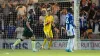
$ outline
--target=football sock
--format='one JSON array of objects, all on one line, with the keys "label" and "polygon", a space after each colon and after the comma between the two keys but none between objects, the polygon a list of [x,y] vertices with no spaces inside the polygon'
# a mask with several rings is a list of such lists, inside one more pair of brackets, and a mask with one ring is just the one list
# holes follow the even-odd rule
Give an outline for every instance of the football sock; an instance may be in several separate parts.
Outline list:
[{"label": "football sock", "polygon": [[71,40],[70,45],[70,50],[72,50],[74,46],[74,38],[69,39]]},{"label": "football sock", "polygon": [[70,47],[70,45],[71,39],[68,39],[67,46],[66,50],[67,49],[71,48]]},{"label": "football sock", "polygon": [[20,43],[21,43],[21,41],[23,40],[19,39],[12,45],[15,46]]},{"label": "football sock", "polygon": [[47,41],[47,39],[45,38],[42,46],[44,47]]},{"label": "football sock", "polygon": [[52,41],[51,39],[48,43],[48,48],[50,49],[52,45]]},{"label": "football sock", "polygon": [[33,40],[31,41],[32,47],[32,49],[35,49],[35,40]]}]

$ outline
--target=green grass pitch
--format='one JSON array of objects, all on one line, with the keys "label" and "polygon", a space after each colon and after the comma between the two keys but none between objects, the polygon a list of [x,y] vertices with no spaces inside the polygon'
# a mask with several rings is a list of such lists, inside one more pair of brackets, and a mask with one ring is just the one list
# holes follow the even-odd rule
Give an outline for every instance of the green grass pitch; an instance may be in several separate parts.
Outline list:
[{"label": "green grass pitch", "polygon": [[77,50],[71,53],[67,52],[64,51],[66,50],[41,50],[38,52],[33,52],[30,50],[13,50],[15,51],[8,49],[0,49],[0,56],[100,56],[100,50]]}]

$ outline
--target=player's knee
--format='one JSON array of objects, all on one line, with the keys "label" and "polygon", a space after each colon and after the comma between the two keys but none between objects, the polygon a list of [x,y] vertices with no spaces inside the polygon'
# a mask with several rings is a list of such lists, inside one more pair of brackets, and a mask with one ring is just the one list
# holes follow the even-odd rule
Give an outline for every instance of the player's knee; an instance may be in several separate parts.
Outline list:
[{"label": "player's knee", "polygon": [[31,40],[35,40],[35,37],[34,37],[32,38],[31,39]]},{"label": "player's knee", "polygon": [[36,41],[34,40],[36,39],[32,40],[30,41]]},{"label": "player's knee", "polygon": [[23,39],[19,39],[22,41],[23,41]]}]

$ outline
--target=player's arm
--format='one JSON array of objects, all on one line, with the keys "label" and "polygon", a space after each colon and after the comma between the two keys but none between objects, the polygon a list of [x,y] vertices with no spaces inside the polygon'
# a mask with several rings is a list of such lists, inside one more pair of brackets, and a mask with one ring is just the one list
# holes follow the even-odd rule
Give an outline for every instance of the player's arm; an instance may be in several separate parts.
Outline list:
[{"label": "player's arm", "polygon": [[26,24],[26,25],[31,32],[33,32],[33,30],[31,28],[29,24],[31,23],[27,21]]},{"label": "player's arm", "polygon": [[49,21],[45,21],[45,25],[47,25],[52,22]]},{"label": "player's arm", "polygon": [[49,21],[44,20],[44,25],[47,25],[51,22]]}]

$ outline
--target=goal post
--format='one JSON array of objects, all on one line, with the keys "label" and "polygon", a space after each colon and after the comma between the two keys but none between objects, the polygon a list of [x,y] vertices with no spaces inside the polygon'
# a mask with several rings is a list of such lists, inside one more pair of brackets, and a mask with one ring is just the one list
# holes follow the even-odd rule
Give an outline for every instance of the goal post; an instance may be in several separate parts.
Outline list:
[{"label": "goal post", "polygon": [[80,0],[74,0],[74,22],[76,26],[75,33],[76,31],[75,38],[74,45],[75,43],[74,49],[77,50],[79,46],[78,44],[80,41],[80,31],[79,24],[80,26],[79,21],[79,10],[80,12],[79,8],[80,4]]}]

